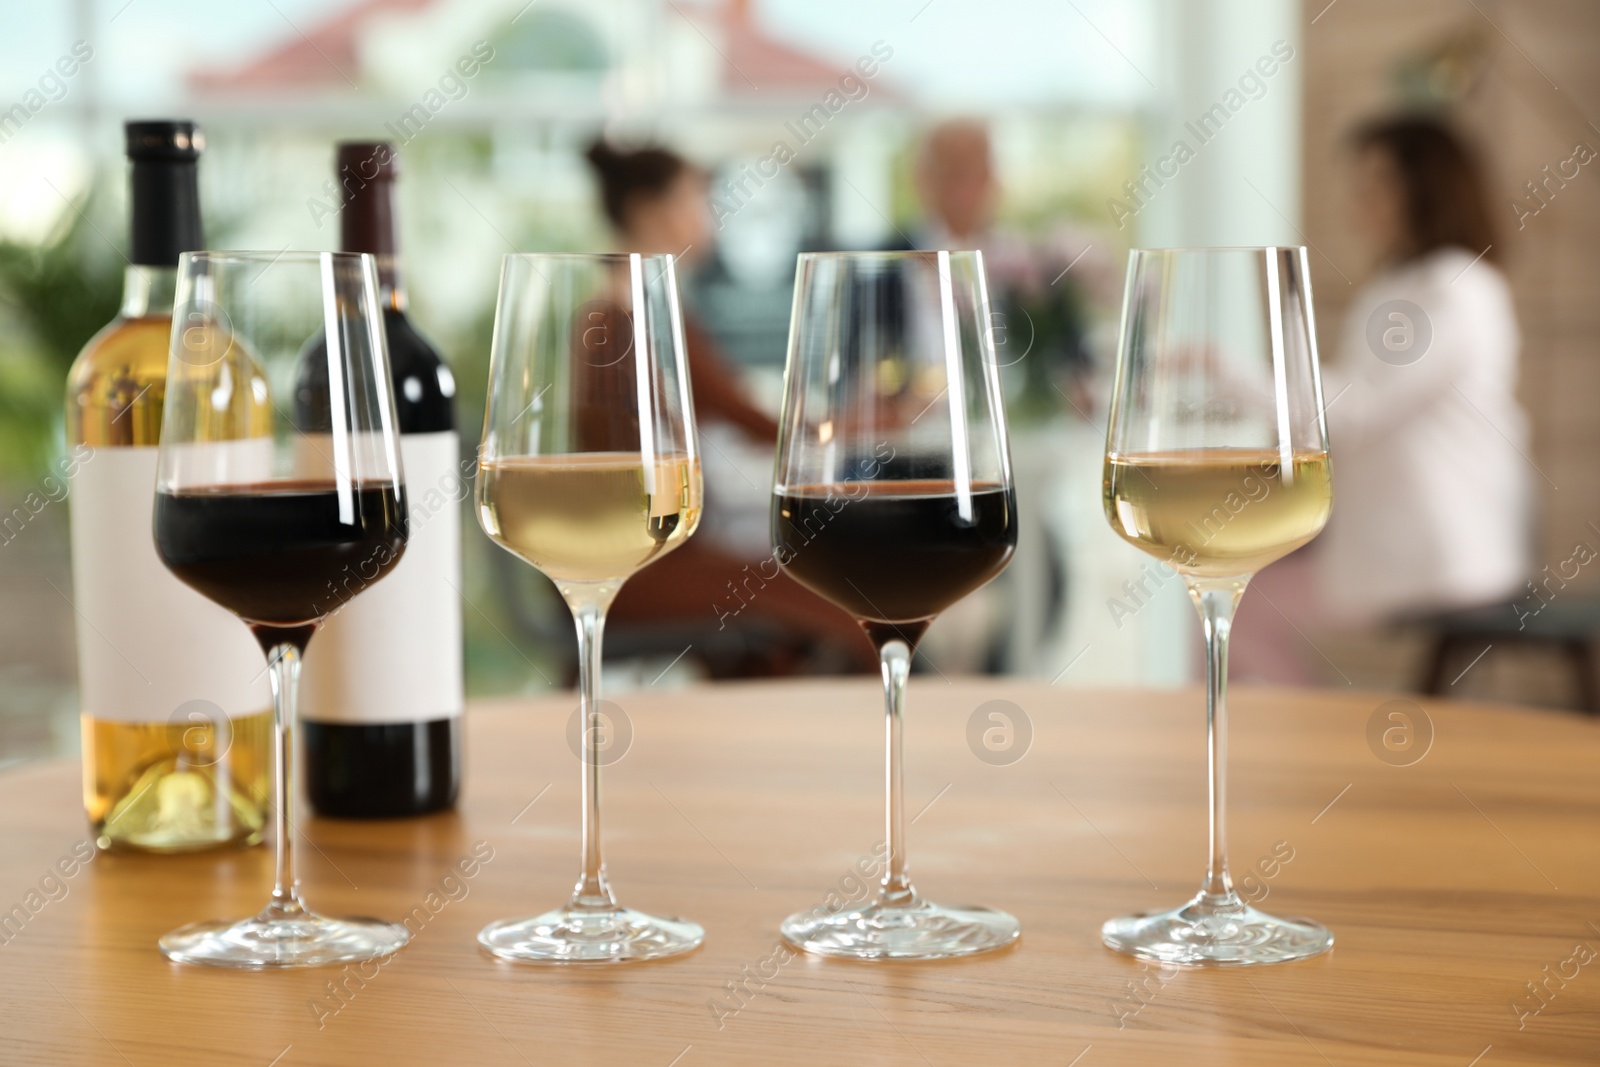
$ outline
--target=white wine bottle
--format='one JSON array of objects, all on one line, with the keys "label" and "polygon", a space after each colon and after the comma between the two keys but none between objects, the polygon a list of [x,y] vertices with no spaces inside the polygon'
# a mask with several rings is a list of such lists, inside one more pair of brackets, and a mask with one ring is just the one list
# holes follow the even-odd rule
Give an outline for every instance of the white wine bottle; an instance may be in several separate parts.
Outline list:
[{"label": "white wine bottle", "polygon": [[[131,233],[123,303],[119,315],[89,341],[70,369],[66,398],[67,442],[80,458],[70,498],[73,598],[77,628],[85,805],[100,848],[171,852],[260,842],[266,822],[271,768],[271,711],[260,649],[234,617],[175,579],[157,558],[151,532],[158,445],[167,372],[178,255],[203,246],[196,173],[204,138],[192,121],[128,122]],[[241,438],[269,432],[267,383],[247,360],[236,364],[250,380],[230,389],[215,417],[238,423]]]}]

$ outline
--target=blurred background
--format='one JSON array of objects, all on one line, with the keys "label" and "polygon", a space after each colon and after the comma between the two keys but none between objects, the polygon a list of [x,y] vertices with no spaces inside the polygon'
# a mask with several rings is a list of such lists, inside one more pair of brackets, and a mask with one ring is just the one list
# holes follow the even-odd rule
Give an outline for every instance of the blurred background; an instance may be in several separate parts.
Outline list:
[{"label": "blurred background", "polygon": [[[1353,127],[1376,116],[1420,112],[1449,122],[1475,150],[1522,336],[1515,394],[1532,432],[1500,433],[1531,496],[1525,590],[1486,604],[1424,604],[1357,628],[1253,606],[1295,646],[1304,682],[1404,690],[1428,684],[1451,696],[1594,709],[1596,678],[1589,642],[1600,621],[1600,569],[1567,566],[1581,543],[1600,551],[1600,358],[1600,171],[1588,165],[1600,143],[1600,9],[1584,0],[1310,0],[884,0],[235,0],[66,0],[8,9],[0,42],[0,518],[0,762],[76,752],[77,718],[66,506],[50,477],[63,450],[63,380],[74,354],[117,309],[127,232],[122,120],[193,116],[208,134],[199,181],[212,248],[336,248],[338,237],[332,143],[341,137],[401,142],[400,229],[413,316],[453,367],[465,449],[478,439],[499,260],[504,252],[597,250],[614,246],[585,152],[594,141],[670,147],[705,175],[704,235],[692,252],[684,301],[726,358],[748,403],[772,414],[778,399],[796,252],[810,249],[908,247],[951,235],[984,245],[1003,300],[1002,345],[1025,542],[1006,578],[940,621],[925,647],[926,672],[1002,671],[1072,686],[1187,684],[1194,676],[1200,643],[1186,595],[1110,532],[1098,503],[1104,415],[1126,250],[1133,245],[1309,244],[1323,357],[1340,351],[1345,316],[1382,260],[1352,218]],[[566,677],[573,646],[566,610],[530,568],[511,565],[465,519],[468,695],[542,691]],[[718,618],[727,590],[680,590],[682,641],[630,640],[625,627],[608,646],[608,686],[681,684],[694,678],[853,668],[807,645],[778,656],[763,633]],[[771,447],[716,430],[706,460],[728,527],[764,525]],[[471,78],[454,73],[466,55],[481,61]],[[58,58],[76,54],[75,74],[56,74]],[[1379,518],[1403,538],[1406,515]]]}]

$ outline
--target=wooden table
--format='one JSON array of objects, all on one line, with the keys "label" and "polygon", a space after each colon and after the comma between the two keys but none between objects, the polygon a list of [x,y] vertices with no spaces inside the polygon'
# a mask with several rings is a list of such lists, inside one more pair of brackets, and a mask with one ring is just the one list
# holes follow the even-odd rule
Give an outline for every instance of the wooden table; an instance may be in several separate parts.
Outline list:
[{"label": "wooden table", "polygon": [[[9,1065],[482,1065],[929,1064],[1505,1065],[1600,1062],[1600,960],[1566,962],[1600,950],[1600,727],[1567,714],[1426,702],[1435,737],[1420,762],[1375,756],[1367,728],[1384,695],[1236,690],[1234,709],[1232,858],[1268,910],[1315,916],[1337,931],[1336,950],[1312,961],[1270,968],[1161,972],[1103,949],[1097,928],[1110,915],[1182,902],[1198,884],[1204,856],[1202,711],[1198,692],[1074,692],[1027,684],[918,676],[911,685],[908,743],[912,873],[931,898],[1004,907],[1023,921],[1021,945],[997,955],[941,963],[885,965],[784,957],[774,930],[786,913],[818,902],[881,837],[881,710],[870,680],[716,687],[621,697],[634,731],[631,750],[605,773],[609,865],[624,902],[698,920],[709,930],[704,948],[680,960],[590,969],[513,966],[480,954],[473,936],[487,920],[551,907],[567,894],[577,872],[577,765],[563,738],[571,699],[480,704],[469,711],[467,791],[458,814],[391,824],[307,820],[303,872],[311,904],[331,914],[424,915],[413,943],[365,981],[351,971],[232,973],[169,965],[155,950],[157,935],[188,920],[254,912],[269,889],[268,850],[174,858],[102,855],[37,899],[44,904],[0,949],[0,1062]],[[0,909],[19,903],[84,836],[76,765],[54,762],[0,775]],[[1009,766],[980,761],[966,741],[973,710],[991,700],[1010,700],[1032,720],[1032,747]],[[444,881],[475,848],[493,855],[470,880]],[[1541,1003],[1525,983],[1547,982]]]}]

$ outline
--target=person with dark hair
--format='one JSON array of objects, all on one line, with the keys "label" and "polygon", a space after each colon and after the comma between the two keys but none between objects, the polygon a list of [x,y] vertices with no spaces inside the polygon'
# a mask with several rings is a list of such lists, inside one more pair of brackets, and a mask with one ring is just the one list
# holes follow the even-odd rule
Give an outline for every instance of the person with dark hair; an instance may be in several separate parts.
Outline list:
[{"label": "person with dark hair", "polygon": [[[628,624],[708,631],[700,642],[702,657],[718,674],[779,673],[805,662],[877,670],[877,657],[852,617],[784,575],[767,553],[765,485],[758,494],[759,537],[739,537],[728,514],[750,480],[712,448],[705,453],[705,514],[697,537],[629,580],[608,615],[614,632]],[[600,203],[621,252],[674,255],[681,265],[691,265],[712,249],[706,173],[676,153],[661,147],[621,148],[601,138],[585,154],[598,179]],[[776,420],[749,400],[737,372],[722,355],[713,337],[686,308],[683,320],[687,364],[702,441],[731,428],[752,444],[772,449],[778,436]],[[719,641],[733,651],[719,655]]]},{"label": "person with dark hair", "polygon": [[[1478,160],[1451,128],[1428,116],[1379,119],[1357,128],[1352,138],[1352,222],[1372,254],[1375,270],[1346,313],[1337,354],[1324,371],[1324,392],[1335,473],[1335,508],[1326,530],[1311,547],[1263,572],[1258,591],[1284,612],[1309,624],[1351,628],[1513,599],[1522,591],[1530,563],[1532,488],[1528,421],[1516,397],[1519,332]],[[1243,652],[1240,674],[1299,682],[1256,655],[1270,641],[1247,623],[1234,648]],[[1257,610],[1239,617],[1277,623],[1277,612]]]},{"label": "person with dark hair", "polygon": [[1448,127],[1431,118],[1402,117],[1369,121],[1352,135],[1356,170],[1356,219],[1386,267],[1397,267],[1442,251],[1464,252],[1496,264],[1500,261],[1482,173],[1476,157]]},{"label": "person with dark hair", "polygon": [[[621,251],[649,254],[673,253],[681,266],[691,266],[708,252],[712,236],[708,204],[708,183],[705,173],[674,152],[657,146],[623,150],[600,138],[591,145],[585,155],[597,177],[602,208]],[[689,368],[695,394],[696,414],[702,422],[724,422],[738,427],[757,439],[776,443],[776,420],[749,401],[737,377],[720,353],[714,339],[690,315],[684,322]]]}]

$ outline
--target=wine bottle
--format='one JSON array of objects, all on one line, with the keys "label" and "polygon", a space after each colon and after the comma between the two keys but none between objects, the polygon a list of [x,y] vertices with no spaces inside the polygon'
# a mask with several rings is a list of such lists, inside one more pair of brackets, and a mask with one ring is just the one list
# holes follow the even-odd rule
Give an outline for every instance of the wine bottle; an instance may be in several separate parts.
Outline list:
[{"label": "wine bottle", "polygon": [[[393,195],[398,166],[392,143],[340,143],[336,168],[342,197],[341,244],[344,251],[373,253],[377,260],[388,349],[411,514],[408,547],[393,572],[331,615],[307,650],[301,701],[307,796],[315,811],[333,817],[370,818],[418,815],[451,807],[457,799],[461,774],[461,716],[463,704],[459,507],[464,490],[453,404],[455,386],[448,367],[411,324],[397,266]],[[302,374],[326,374],[326,361],[312,352],[302,366]]]},{"label": "wine bottle", "polygon": [[[130,174],[130,243],[122,307],[117,317],[90,340],[69,371],[66,399],[67,437],[80,462],[69,497],[74,601],[77,631],[85,804],[99,847],[163,852],[258,843],[267,820],[272,748],[270,697],[258,646],[229,614],[174,578],[158,559],[150,534],[178,255],[203,246],[196,173],[204,137],[191,121],[153,121],[125,125]],[[269,432],[265,382],[245,355],[230,364],[250,378],[246,386],[220,393],[219,427],[241,440]]]}]

